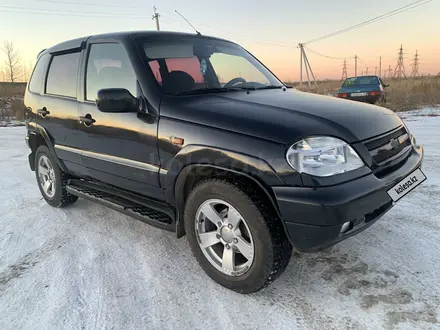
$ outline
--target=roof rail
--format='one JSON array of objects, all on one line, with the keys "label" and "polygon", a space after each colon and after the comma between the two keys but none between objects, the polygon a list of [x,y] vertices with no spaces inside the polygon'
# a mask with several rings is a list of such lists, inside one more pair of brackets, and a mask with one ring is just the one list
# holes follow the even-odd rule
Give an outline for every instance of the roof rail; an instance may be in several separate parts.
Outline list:
[{"label": "roof rail", "polygon": [[38,53],[37,58],[38,60],[39,56],[47,49],[44,49],[42,50]]}]

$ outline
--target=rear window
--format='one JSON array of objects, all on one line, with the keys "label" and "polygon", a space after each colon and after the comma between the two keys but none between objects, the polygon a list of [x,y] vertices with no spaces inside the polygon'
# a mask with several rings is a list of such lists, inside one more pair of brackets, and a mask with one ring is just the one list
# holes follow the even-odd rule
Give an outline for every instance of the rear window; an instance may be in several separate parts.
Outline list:
[{"label": "rear window", "polygon": [[345,87],[353,86],[366,85],[378,85],[379,83],[377,77],[373,76],[365,76],[361,77],[357,77],[347,78],[344,82],[342,86]]},{"label": "rear window", "polygon": [[34,93],[40,93],[42,89],[43,82],[46,70],[47,64],[50,58],[50,54],[44,54],[38,61],[35,67],[30,80],[29,85],[29,90]]},{"label": "rear window", "polygon": [[79,52],[73,53],[54,56],[50,65],[46,86],[46,93],[49,94],[69,97],[76,98],[77,84],[77,77],[80,54]]}]

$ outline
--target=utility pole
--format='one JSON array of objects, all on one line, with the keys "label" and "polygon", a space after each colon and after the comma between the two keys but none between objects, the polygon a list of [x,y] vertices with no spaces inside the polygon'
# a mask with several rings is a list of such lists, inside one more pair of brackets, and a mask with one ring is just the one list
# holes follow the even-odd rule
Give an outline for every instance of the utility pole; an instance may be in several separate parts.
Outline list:
[{"label": "utility pole", "polygon": [[310,80],[309,71],[313,79],[313,81],[317,89],[318,89],[318,85],[317,84],[316,79],[304,48],[304,44],[299,42],[298,47],[299,49],[300,47],[300,88],[302,87],[303,79],[303,65],[304,67],[306,72],[308,84],[311,91],[312,87],[312,81]]},{"label": "utility pole", "polygon": [[392,73],[393,71],[391,65],[389,65],[389,69],[388,70],[389,74],[389,78],[392,78]]},{"label": "utility pole", "polygon": [[411,77],[418,77],[419,75],[419,64],[418,51],[416,51],[416,53],[413,59],[412,70]]},{"label": "utility pole", "polygon": [[382,58],[380,55],[379,70],[379,77],[383,76],[382,75]]},{"label": "utility pole", "polygon": [[375,70],[375,76],[377,76],[377,69],[378,67],[376,65]]},{"label": "utility pole", "polygon": [[369,69],[367,65],[366,70],[366,75],[368,75]]},{"label": "utility pole", "polygon": [[401,45],[398,55],[399,55],[398,60],[396,67],[394,71],[394,78],[400,78],[404,77],[406,78],[404,63],[404,58],[403,45]]},{"label": "utility pole", "polygon": [[160,30],[159,19],[160,15],[159,14],[156,10],[156,8],[157,7],[153,6],[154,14],[152,17],[153,20],[156,20],[156,24],[157,30],[158,31]]},{"label": "utility pole", "polygon": [[357,63],[358,57],[356,54],[354,58],[355,60],[355,77],[357,77]]},{"label": "utility pole", "polygon": [[343,66],[341,81],[345,81],[343,80],[347,79],[347,64],[346,59],[344,59]]}]

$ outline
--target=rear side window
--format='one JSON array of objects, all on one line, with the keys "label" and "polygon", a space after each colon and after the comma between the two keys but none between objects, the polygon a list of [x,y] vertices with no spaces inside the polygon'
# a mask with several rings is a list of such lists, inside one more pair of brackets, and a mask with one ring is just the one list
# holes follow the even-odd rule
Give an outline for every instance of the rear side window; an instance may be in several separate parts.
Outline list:
[{"label": "rear side window", "polygon": [[49,94],[69,97],[76,98],[77,84],[78,64],[79,66],[80,53],[74,53],[59,55],[55,55],[52,60],[49,69],[47,81],[46,86],[46,93]]},{"label": "rear side window", "polygon": [[50,54],[44,54],[38,61],[35,67],[30,80],[29,85],[29,90],[34,93],[40,93],[42,88],[43,82],[45,75],[47,64],[50,58]]},{"label": "rear side window", "polygon": [[134,96],[136,96],[136,89],[137,79],[127,53],[122,44],[111,43],[107,44],[92,44],[88,58],[86,80],[86,99],[90,101],[96,101],[97,92],[102,89],[113,88],[122,88],[127,90]]}]

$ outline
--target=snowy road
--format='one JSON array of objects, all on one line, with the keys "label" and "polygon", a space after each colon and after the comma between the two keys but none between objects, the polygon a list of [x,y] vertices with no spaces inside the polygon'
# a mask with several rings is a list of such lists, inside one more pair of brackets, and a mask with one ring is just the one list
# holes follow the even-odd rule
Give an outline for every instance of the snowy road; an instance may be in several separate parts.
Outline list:
[{"label": "snowy road", "polygon": [[27,161],[28,150],[24,142],[25,128],[0,128],[0,329],[209,329],[375,329],[440,329],[440,117],[409,116],[406,123],[425,149],[424,171],[429,180],[397,204],[384,218],[361,234],[345,241],[325,252],[317,254],[294,255],[288,268],[282,277],[265,290],[251,295],[240,295],[218,286],[205,275],[192,256],[186,239],[177,240],[174,234],[156,229],[99,205],[83,200],[66,209],[55,209],[46,204],[40,194]]}]

